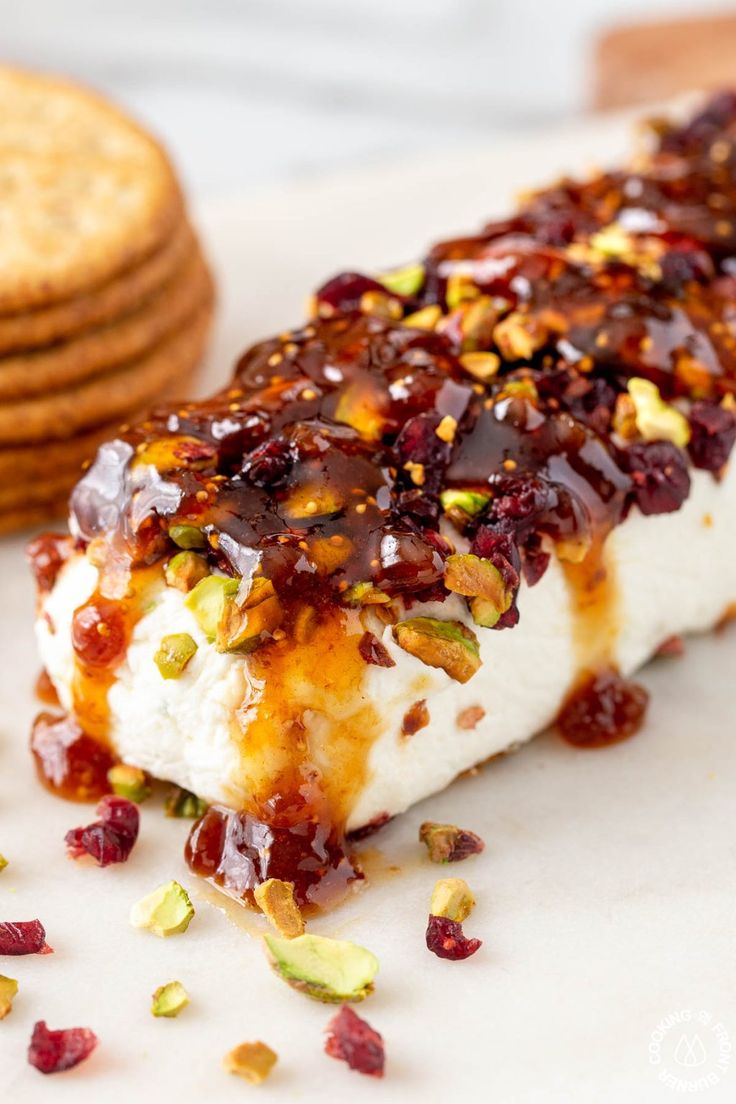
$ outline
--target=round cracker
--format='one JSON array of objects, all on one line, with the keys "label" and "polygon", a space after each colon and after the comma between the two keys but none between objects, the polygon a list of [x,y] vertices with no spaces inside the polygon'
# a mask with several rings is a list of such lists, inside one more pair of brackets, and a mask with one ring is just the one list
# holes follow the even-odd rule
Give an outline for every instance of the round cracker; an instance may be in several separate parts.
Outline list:
[{"label": "round cracker", "polygon": [[197,310],[189,322],[168,338],[149,354],[119,369],[53,394],[0,406],[0,444],[11,445],[69,438],[83,430],[125,415],[126,411],[147,405],[168,388],[174,386],[178,378],[191,372],[203,352],[212,312],[211,303]]},{"label": "round cracker", "polygon": [[181,196],[174,172],[162,148],[128,117],[94,93],[57,78],[0,66],[0,315],[61,301],[94,288],[150,256],[170,236],[182,213]]},{"label": "round cracker", "polygon": [[113,279],[89,294],[81,295],[52,306],[8,316],[0,316],[0,354],[16,353],[47,346],[60,340],[69,339],[84,330],[105,324],[138,308],[151,296],[163,288],[189,259],[196,247],[196,239],[189,224],[184,220],[160,249],[133,269]]},{"label": "round cracker", "polygon": [[121,320],[83,334],[69,342],[47,349],[0,359],[0,401],[12,401],[60,390],[143,356],[192,315],[201,305],[212,298],[212,282],[202,255],[197,250],[177,277],[141,308]]}]

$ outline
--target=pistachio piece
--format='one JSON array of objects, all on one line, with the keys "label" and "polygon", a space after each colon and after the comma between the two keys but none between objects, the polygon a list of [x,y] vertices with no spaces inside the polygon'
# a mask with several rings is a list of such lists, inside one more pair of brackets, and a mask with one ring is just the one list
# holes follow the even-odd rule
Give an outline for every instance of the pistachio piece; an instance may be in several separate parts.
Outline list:
[{"label": "pistachio piece", "polygon": [[352,606],[373,605],[378,605],[387,604],[391,602],[390,596],[369,582],[359,582],[348,588],[342,596],[343,601]]},{"label": "pistachio piece", "polygon": [[164,804],[165,815],[171,817],[197,819],[206,812],[208,805],[205,801],[184,788],[173,786],[167,795]]},{"label": "pistachio piece", "polygon": [[453,511],[460,511],[469,517],[474,517],[484,509],[490,500],[489,495],[468,491],[450,489],[443,491],[440,495],[440,499],[443,509],[447,514]]},{"label": "pistachio piece", "polygon": [[480,290],[469,275],[461,273],[453,273],[448,277],[445,297],[448,309],[453,312],[463,303],[478,298],[481,294]]},{"label": "pistachio piece", "polygon": [[177,553],[167,564],[164,572],[167,585],[175,588],[185,593],[189,593],[197,583],[209,575],[209,568],[205,559],[191,550]]},{"label": "pistachio piece", "polygon": [[195,912],[189,897],[183,887],[177,882],[173,880],[160,886],[150,894],[138,901],[131,909],[130,922],[134,927],[148,930],[157,936],[164,937],[185,932]]},{"label": "pistachio piece", "polygon": [[435,431],[436,436],[444,442],[450,444],[454,442],[458,424],[456,419],[450,415],[445,415],[441,420]]},{"label": "pistachio piece", "polygon": [[468,373],[480,382],[487,382],[495,378],[501,366],[500,356],[492,352],[468,352],[462,354],[459,359],[461,365]]},{"label": "pistachio piece", "polygon": [[171,540],[181,548],[188,550],[206,547],[206,537],[202,530],[196,526],[185,524],[175,524],[169,528],[168,533]]},{"label": "pistachio piece", "polygon": [[634,404],[636,425],[639,432],[645,440],[666,440],[680,447],[685,447],[690,439],[690,427],[684,415],[674,407],[663,400],[657,386],[648,379],[634,377],[628,380],[627,390]]},{"label": "pistachio piece", "polygon": [[481,852],[485,846],[483,840],[473,832],[451,825],[432,822],[424,822],[419,828],[419,839],[427,848],[430,861],[437,863],[454,862],[461,861],[473,854]]},{"label": "pistachio piece", "polygon": [[249,651],[256,647],[264,634],[272,634],[283,619],[283,609],[271,581],[262,577],[254,577],[248,595],[244,602],[239,603],[235,597],[227,597],[224,603],[216,634],[215,642],[217,650],[221,652]]},{"label": "pistachio piece", "polygon": [[168,634],[162,638],[160,646],[153,658],[156,665],[162,677],[167,680],[178,679],[197,650],[197,644],[189,634],[185,633]]},{"label": "pistachio piece", "polygon": [[278,1060],[275,1052],[264,1043],[260,1041],[249,1043],[242,1043],[229,1052],[223,1060],[223,1065],[226,1071],[242,1077],[251,1084],[258,1084],[263,1082],[269,1075]]},{"label": "pistachio piece", "polygon": [[394,638],[399,646],[428,665],[443,669],[453,678],[462,683],[467,682],[481,666],[478,641],[471,629],[457,621],[447,621],[426,617],[414,617],[399,623],[393,627]]},{"label": "pistachio piece", "polygon": [[442,317],[442,311],[440,306],[436,304],[432,304],[408,315],[403,320],[403,325],[409,327],[422,330],[433,331]]},{"label": "pistachio piece", "polygon": [[141,442],[136,451],[135,464],[153,465],[161,473],[187,467],[193,470],[201,470],[211,465],[216,454],[214,446],[195,437],[178,435],[162,437],[149,442]]},{"label": "pistachio piece", "polygon": [[151,791],[145,772],[138,768],[120,763],[110,768],[107,773],[107,779],[114,793],[138,804],[142,802],[150,795]]},{"label": "pistachio piece", "polygon": [[226,599],[235,595],[239,588],[240,583],[238,579],[216,575],[210,575],[198,581],[185,600],[185,604],[192,612],[200,628],[210,642],[214,642]]},{"label": "pistachio piece", "polygon": [[5,869],[8,865],[8,861],[5,856],[0,853],[0,872]]},{"label": "pistachio piece", "polygon": [[393,296],[374,289],[370,289],[361,295],[359,303],[360,310],[364,313],[395,321],[400,320],[403,314],[403,306],[400,300]]},{"label": "pistachio piece", "polygon": [[385,424],[384,408],[385,397],[372,380],[359,379],[349,384],[341,393],[333,416],[335,421],[352,426],[365,440],[378,441],[382,436]]},{"label": "pistachio piece", "polygon": [[437,881],[432,894],[430,909],[432,915],[443,917],[462,923],[470,913],[475,904],[475,899],[465,880],[458,878],[448,878]]},{"label": "pistachio piece", "polygon": [[513,594],[507,589],[501,573],[490,561],[471,554],[453,554],[448,557],[445,568],[445,585],[449,590],[473,599],[471,603],[471,611],[476,622],[484,627],[493,627],[503,613],[509,609],[513,600]]},{"label": "pistachio piece", "polygon": [[425,276],[425,270],[423,265],[418,262],[377,275],[376,279],[391,293],[402,297],[411,298],[417,295],[423,284]]},{"label": "pistachio piece", "polygon": [[10,1012],[12,1008],[12,1003],[18,991],[18,982],[14,979],[0,974],[0,1020],[4,1019]]},{"label": "pistachio piece", "polygon": [[513,312],[508,315],[494,327],[493,336],[495,342],[503,357],[509,360],[528,360],[543,346],[546,340],[546,332],[537,320],[521,312]]},{"label": "pistachio piece", "polygon": [[173,981],[157,988],[152,996],[151,1012],[156,1017],[174,1018],[191,1002],[189,996],[183,985],[178,981]]},{"label": "pistachio piece", "polygon": [[275,972],[290,985],[313,999],[327,1003],[354,1002],[361,1001],[372,992],[374,979],[378,969],[378,961],[370,951],[353,943],[305,933],[291,940],[267,934],[264,939],[270,963]]},{"label": "pistachio piece", "polygon": [[281,505],[280,509],[283,516],[293,520],[302,520],[318,516],[338,513],[345,504],[343,499],[334,488],[312,484],[293,488],[285,502]]},{"label": "pistachio piece", "polygon": [[294,887],[292,883],[271,877],[257,886],[254,891],[254,900],[269,921],[284,938],[291,939],[301,936],[304,932],[304,922],[294,895]]}]

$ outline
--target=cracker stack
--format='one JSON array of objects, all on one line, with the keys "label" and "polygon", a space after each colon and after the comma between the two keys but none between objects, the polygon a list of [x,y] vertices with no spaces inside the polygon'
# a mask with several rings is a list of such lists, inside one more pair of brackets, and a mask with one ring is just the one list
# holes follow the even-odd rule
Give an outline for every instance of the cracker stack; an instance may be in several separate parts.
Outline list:
[{"label": "cracker stack", "polygon": [[118,426],[164,397],[182,397],[203,351],[212,311],[212,279],[188,219],[179,185],[167,157],[152,138],[112,106],[90,92],[58,79],[0,67],[0,533],[29,525],[61,511],[83,463]]}]

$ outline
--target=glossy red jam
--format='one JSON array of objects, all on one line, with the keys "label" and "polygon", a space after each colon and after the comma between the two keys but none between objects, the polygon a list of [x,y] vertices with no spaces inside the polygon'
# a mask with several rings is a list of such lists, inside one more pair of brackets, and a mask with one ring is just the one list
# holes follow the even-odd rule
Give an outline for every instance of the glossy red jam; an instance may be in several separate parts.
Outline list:
[{"label": "glossy red jam", "polygon": [[567,742],[582,748],[598,748],[622,741],[635,734],[643,724],[649,699],[649,695],[645,688],[635,682],[623,678],[614,671],[605,671],[584,681],[567,700],[557,719],[557,727]]},{"label": "glossy red jam", "polygon": [[38,776],[43,785],[53,793],[68,800],[85,802],[98,800],[110,790],[106,774],[116,760],[102,744],[86,735],[71,717],[41,713],[35,720],[31,736],[31,748]]}]

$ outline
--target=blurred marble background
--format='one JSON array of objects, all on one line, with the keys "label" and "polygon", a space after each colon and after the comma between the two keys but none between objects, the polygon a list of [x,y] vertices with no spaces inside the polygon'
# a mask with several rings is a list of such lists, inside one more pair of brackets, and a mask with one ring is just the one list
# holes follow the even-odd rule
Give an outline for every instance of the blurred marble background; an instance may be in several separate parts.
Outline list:
[{"label": "blurred marble background", "polygon": [[[698,0],[391,0],[37,0],[0,0],[0,53],[9,60],[68,72],[109,92],[142,116],[170,145],[190,186],[199,195],[223,194],[347,165],[373,163],[435,149],[490,141],[496,136],[582,113],[590,105],[593,46],[597,36],[614,22],[699,11]],[[708,10],[732,9],[734,4],[709,0]]]}]

